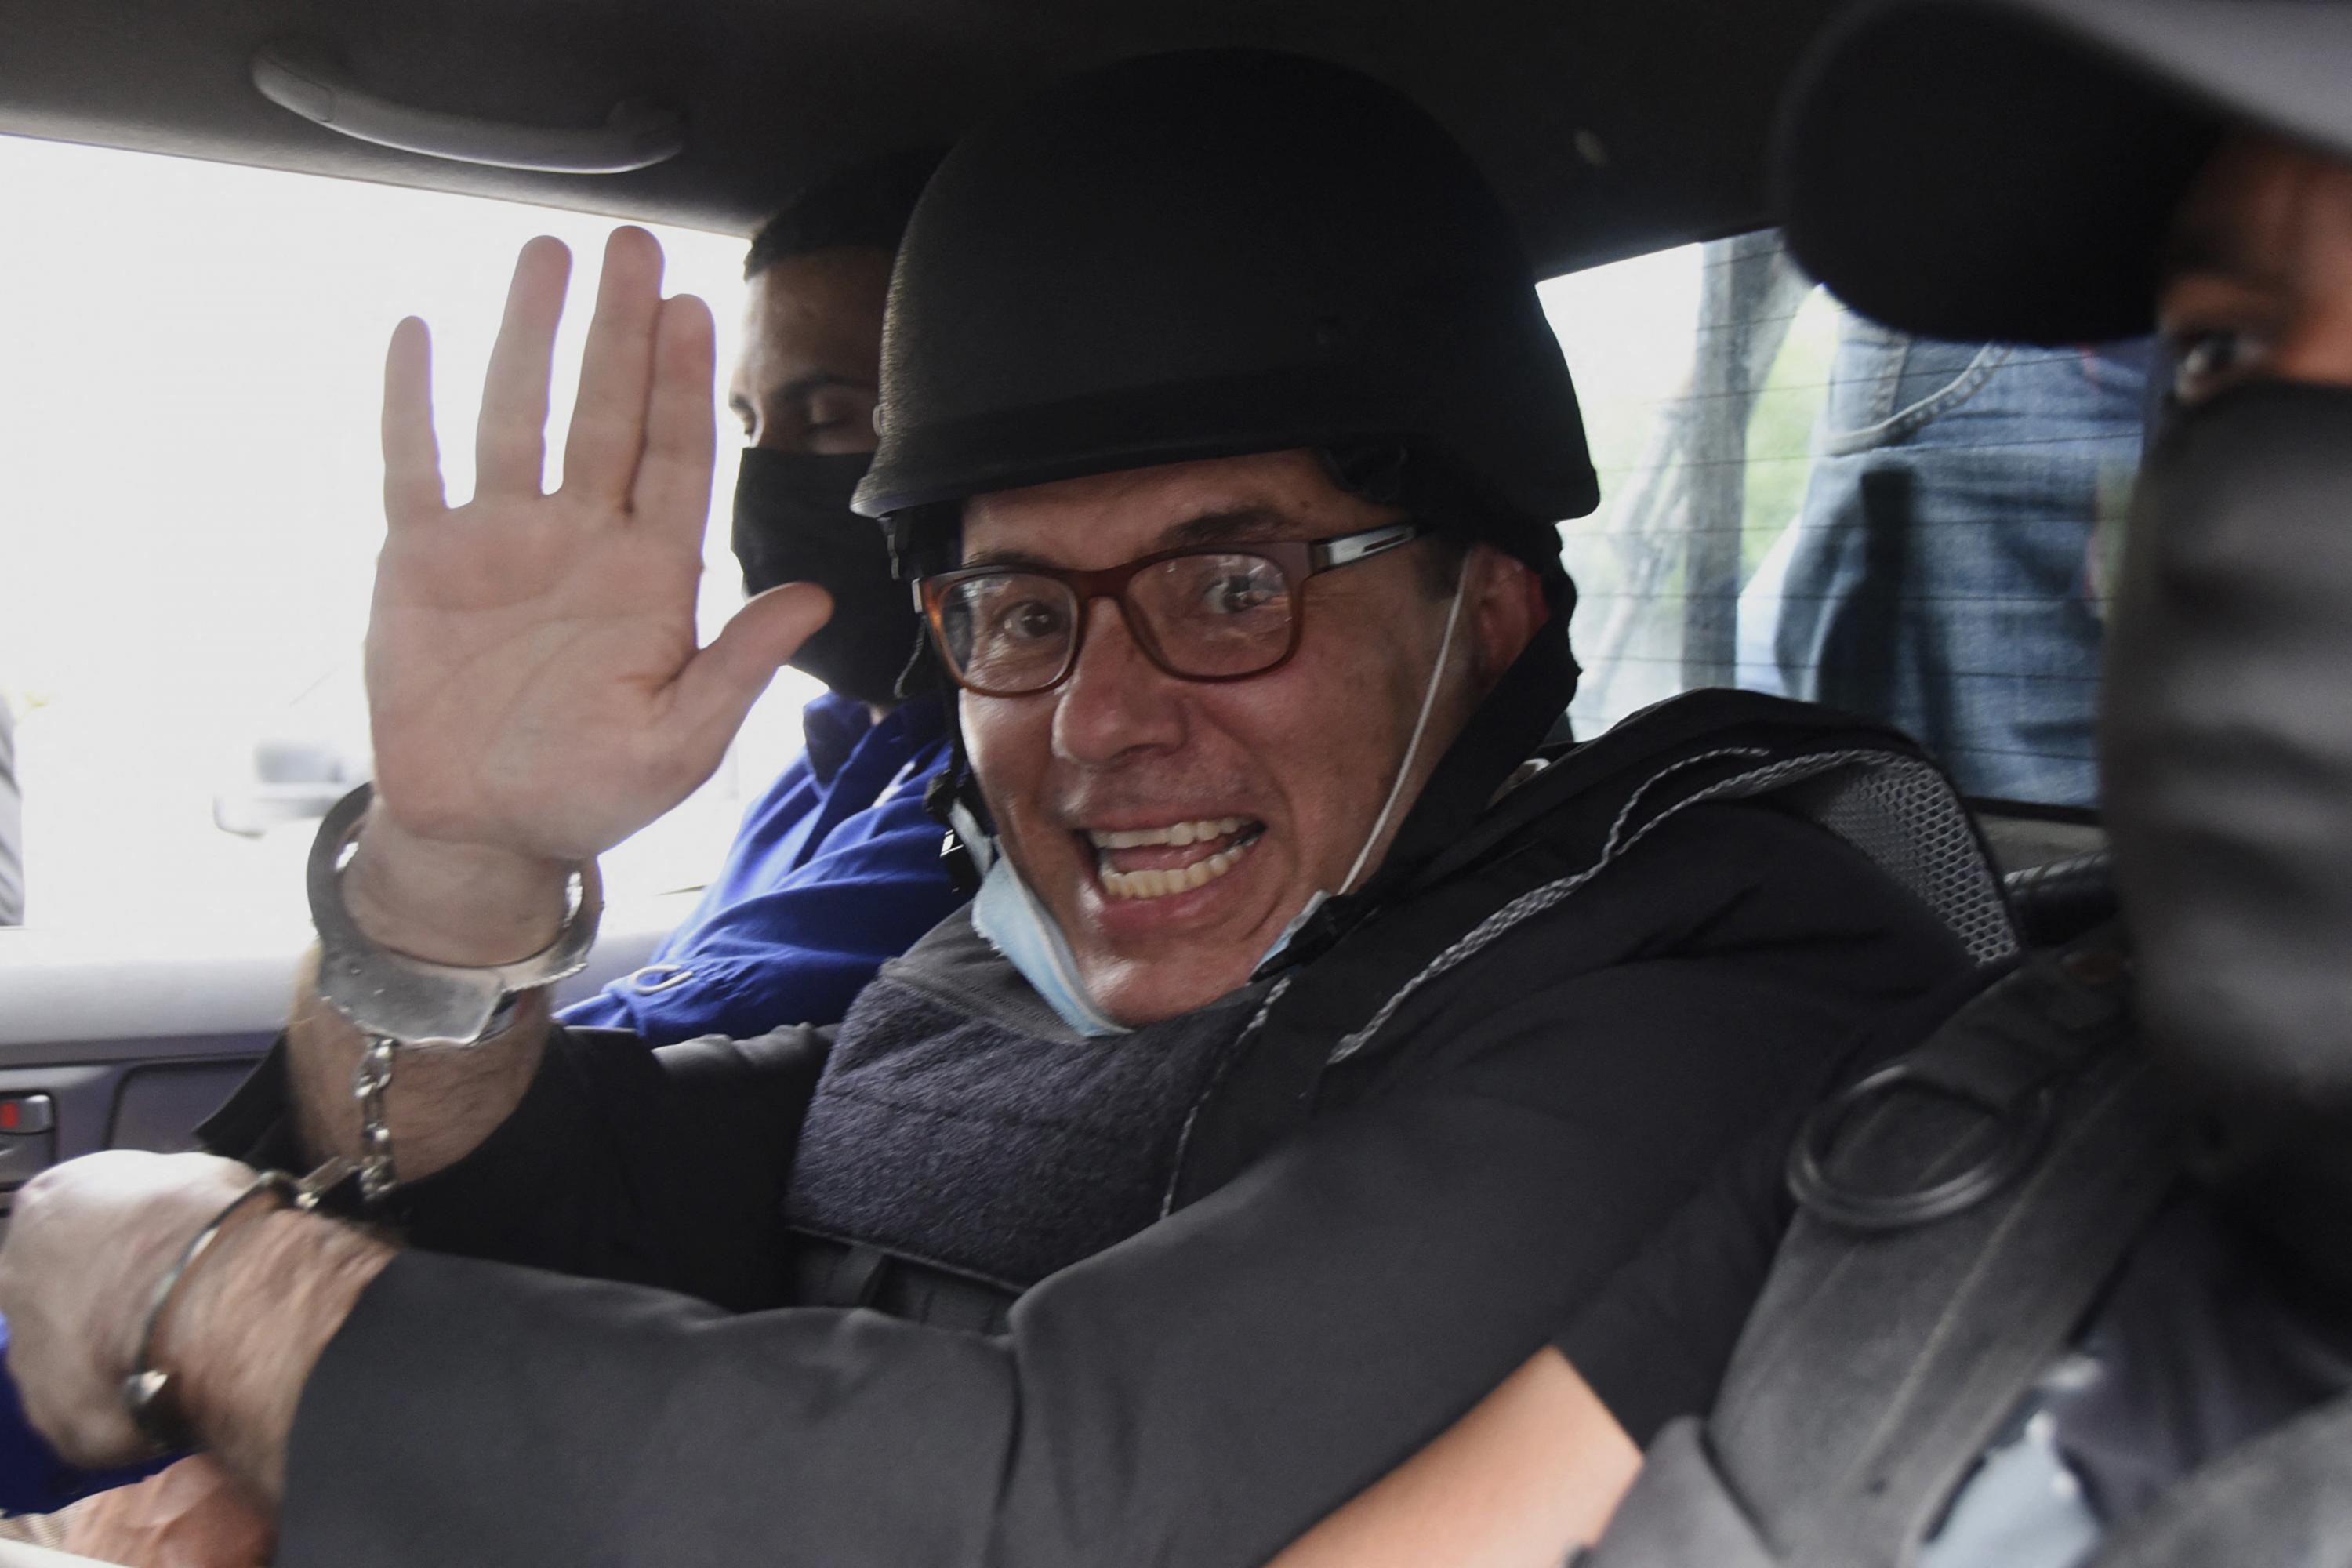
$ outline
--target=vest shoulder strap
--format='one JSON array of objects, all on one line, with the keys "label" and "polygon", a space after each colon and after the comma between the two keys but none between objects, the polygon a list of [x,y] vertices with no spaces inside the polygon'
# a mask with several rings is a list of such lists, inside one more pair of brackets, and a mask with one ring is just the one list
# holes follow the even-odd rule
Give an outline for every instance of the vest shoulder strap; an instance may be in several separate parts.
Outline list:
[{"label": "vest shoulder strap", "polygon": [[1704,1426],[1696,1416],[1684,1415],[1667,1424],[1652,1441],[1633,1486],[1619,1503],[1600,1542],[1572,1555],[1566,1568],[1782,1568],[1782,1561],[1763,1539],[1741,1500],[1730,1493],[1709,1454]]},{"label": "vest shoulder strap", "polygon": [[1711,1416],[1677,1422],[1663,1432],[1607,1535],[1581,1568],[1881,1567],[1911,1562],[1963,1478],[2069,1334],[2179,1167],[2175,1123],[2128,1039],[2126,967],[2113,926],[2030,959],[1948,1020],[1928,1040],[1817,1112],[1790,1163],[1801,1207],[1740,1341]]},{"label": "vest shoulder strap", "polygon": [[1802,1138],[1791,1168],[1802,1206],[1735,1355],[1706,1438],[1732,1493],[1747,1500],[1759,1535],[1780,1559],[1834,1568],[1906,1562],[2032,1383],[2057,1354],[2180,1167],[2178,1126],[2137,1051],[2127,1050],[2126,969],[2112,926],[2027,963],[1959,1013],[1923,1046],[1827,1107]]}]

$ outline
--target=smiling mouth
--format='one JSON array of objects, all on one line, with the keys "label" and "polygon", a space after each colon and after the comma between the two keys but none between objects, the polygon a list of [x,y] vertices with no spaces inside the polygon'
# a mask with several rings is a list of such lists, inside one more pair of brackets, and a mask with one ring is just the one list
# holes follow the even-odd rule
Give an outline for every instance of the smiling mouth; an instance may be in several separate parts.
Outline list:
[{"label": "smiling mouth", "polygon": [[1081,831],[1078,836],[1095,851],[1097,879],[1106,896],[1114,900],[1128,901],[1162,898],[1195,889],[1229,873],[1264,837],[1265,824],[1248,818],[1227,817],[1177,823],[1152,828]]}]

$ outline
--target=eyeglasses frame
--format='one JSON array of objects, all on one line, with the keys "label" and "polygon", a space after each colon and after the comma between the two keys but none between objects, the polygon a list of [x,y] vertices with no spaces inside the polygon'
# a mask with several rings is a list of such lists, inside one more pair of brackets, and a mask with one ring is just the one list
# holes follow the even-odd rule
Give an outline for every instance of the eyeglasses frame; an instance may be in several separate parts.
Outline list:
[{"label": "eyeglasses frame", "polygon": [[[1254,679],[1283,668],[1296,655],[1304,631],[1306,584],[1315,576],[1376,558],[1419,540],[1429,531],[1409,519],[1320,540],[1285,540],[1193,545],[1158,552],[1116,566],[1089,571],[1012,563],[962,567],[917,578],[914,594],[942,667],[958,686],[979,696],[1006,698],[1042,695],[1060,688],[1076,670],[1090,619],[1086,610],[1096,599],[1111,599],[1136,644],[1156,668],[1174,679],[1216,685]],[[1288,643],[1277,659],[1255,669],[1231,675],[1193,676],[1172,668],[1126,597],[1127,585],[1143,572],[1171,560],[1202,555],[1244,555],[1264,559],[1283,572],[1288,589],[1290,615]],[[1071,592],[1079,608],[1062,667],[1049,682],[1014,691],[995,690],[975,684],[960,671],[950,655],[943,621],[945,595],[960,583],[1003,575],[1035,575],[1060,582]]]}]

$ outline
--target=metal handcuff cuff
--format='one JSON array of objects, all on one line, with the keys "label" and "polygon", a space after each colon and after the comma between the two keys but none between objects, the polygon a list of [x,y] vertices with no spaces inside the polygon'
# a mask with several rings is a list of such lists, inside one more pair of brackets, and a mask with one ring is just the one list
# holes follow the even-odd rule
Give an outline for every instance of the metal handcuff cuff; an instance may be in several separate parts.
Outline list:
[{"label": "metal handcuff cuff", "polygon": [[366,938],[344,904],[340,879],[373,794],[364,783],[339,801],[322,821],[308,862],[306,884],[320,949],[319,985],[321,996],[364,1035],[366,1042],[352,1089],[361,1110],[361,1156],[356,1164],[336,1157],[299,1180],[279,1171],[263,1172],[192,1237],[152,1292],[133,1366],[121,1392],[129,1415],[161,1454],[185,1447],[190,1437],[173,1395],[173,1375],[152,1365],[158,1329],[182,1281],[216,1242],[233,1218],[255,1199],[267,1195],[298,1210],[314,1211],[330,1190],[355,1173],[362,1204],[373,1208],[398,1183],[384,1100],[398,1048],[468,1049],[501,1034],[520,995],[580,973],[597,932],[602,908],[601,881],[593,860],[573,870],[572,907],[555,940],[541,952],[513,963],[477,969],[440,964],[392,952]]},{"label": "metal handcuff cuff", "polygon": [[231,1219],[258,1196],[273,1196],[285,1205],[306,1211],[316,1209],[320,1191],[310,1182],[299,1182],[282,1172],[267,1170],[229,1201],[188,1241],[152,1291],[131,1373],[123,1382],[121,1395],[127,1413],[159,1457],[191,1447],[193,1436],[174,1397],[173,1374],[153,1367],[153,1355],[160,1325],[182,1281],[216,1242]]},{"label": "metal handcuff cuff", "polygon": [[372,786],[363,783],[337,803],[322,821],[310,857],[306,877],[310,904],[320,944],[319,990],[321,997],[360,1030],[367,1040],[352,1089],[361,1110],[361,1155],[357,1167],[361,1198],[373,1206],[396,1185],[392,1137],[384,1105],[397,1048],[461,1049],[479,1047],[503,1031],[520,995],[580,973],[595,939],[602,910],[601,879],[593,859],[573,868],[571,909],[553,942],[538,954],[509,963],[475,969],[438,963],[392,952],[365,937],[347,910],[340,879],[373,796]]}]

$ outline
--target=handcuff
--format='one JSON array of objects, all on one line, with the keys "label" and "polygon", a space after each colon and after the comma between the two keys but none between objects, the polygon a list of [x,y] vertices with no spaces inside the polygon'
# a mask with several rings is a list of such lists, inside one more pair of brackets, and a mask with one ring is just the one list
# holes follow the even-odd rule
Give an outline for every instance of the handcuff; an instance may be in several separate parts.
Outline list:
[{"label": "handcuff", "polygon": [[173,1374],[154,1368],[152,1362],[158,1329],[181,1282],[215,1243],[230,1220],[252,1201],[266,1194],[278,1198],[283,1205],[307,1211],[317,1207],[322,1189],[311,1184],[320,1175],[300,1183],[282,1172],[267,1170],[229,1201],[188,1241],[154,1289],[145,1315],[131,1373],[123,1382],[122,1397],[128,1415],[159,1456],[192,1447],[193,1435],[174,1396]]},{"label": "handcuff", "polygon": [[362,932],[343,900],[341,879],[373,795],[363,783],[341,798],[323,818],[307,862],[306,885],[320,946],[319,990],[322,999],[352,1023],[366,1041],[352,1085],[361,1113],[361,1153],[356,1162],[335,1156],[300,1180],[281,1171],[264,1171],[196,1232],[159,1280],[148,1305],[132,1369],[121,1386],[124,1408],[160,1455],[188,1447],[192,1434],[174,1396],[173,1375],[152,1365],[157,1333],[180,1285],[246,1206],[265,1195],[302,1212],[316,1210],[330,1192],[355,1174],[362,1206],[373,1209],[398,1183],[385,1101],[398,1049],[470,1049],[497,1038],[509,1025],[520,994],[565,979],[583,969],[603,912],[601,880],[593,859],[572,869],[565,921],[546,950],[513,963],[473,968],[437,963],[386,950]]},{"label": "handcuff", "polygon": [[469,1049],[495,1038],[504,1030],[520,996],[582,972],[597,932],[603,905],[601,881],[593,859],[572,868],[567,918],[548,948],[516,963],[475,968],[438,963],[392,952],[373,942],[359,929],[343,899],[341,879],[373,797],[372,785],[363,783],[346,795],[322,819],[305,872],[309,899],[320,945],[319,988],[320,997],[352,1024],[366,1040],[352,1089],[361,1110],[361,1155],[355,1165],[362,1200],[372,1207],[397,1185],[392,1135],[384,1106],[397,1049]]}]

